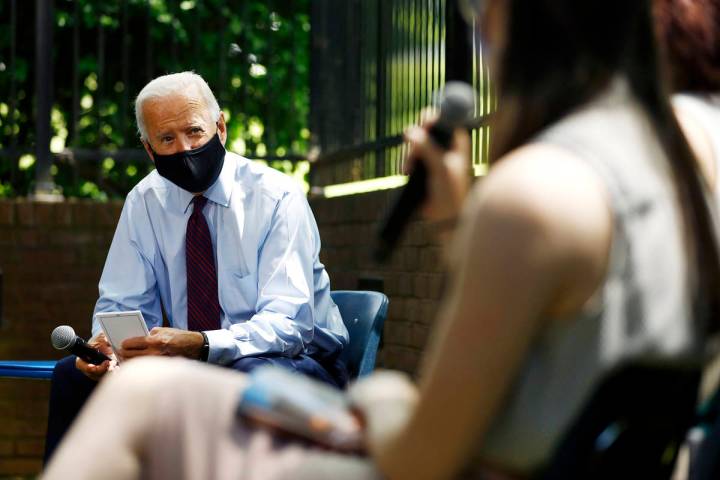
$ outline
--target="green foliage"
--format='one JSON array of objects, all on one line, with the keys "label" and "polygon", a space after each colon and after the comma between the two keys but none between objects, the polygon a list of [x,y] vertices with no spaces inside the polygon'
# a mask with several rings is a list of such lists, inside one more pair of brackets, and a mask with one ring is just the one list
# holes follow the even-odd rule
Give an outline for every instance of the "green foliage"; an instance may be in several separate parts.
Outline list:
[{"label": "green foliage", "polygon": [[[54,4],[53,63],[54,70],[52,132],[51,149],[58,154],[67,149],[97,152],[97,159],[72,161],[69,155],[61,155],[53,167],[54,179],[65,195],[103,199],[124,196],[153,166],[141,154],[135,159],[121,161],[113,156],[115,152],[131,149],[143,151],[134,128],[133,98],[149,80],[165,73],[192,70],[202,75],[210,84],[229,120],[228,148],[251,158],[304,154],[308,148],[309,84],[309,1],[251,0],[56,0]],[[34,151],[35,138],[34,113],[34,2],[17,2],[17,22],[15,30],[16,58],[12,69],[4,52],[11,52],[10,2],[0,2],[0,60],[7,68],[0,67],[0,148],[14,147],[21,151],[13,159],[3,158],[0,167],[0,196],[27,194],[32,188],[35,164],[20,168],[20,154]],[[304,176],[305,166],[270,161],[270,165],[297,176]]]}]

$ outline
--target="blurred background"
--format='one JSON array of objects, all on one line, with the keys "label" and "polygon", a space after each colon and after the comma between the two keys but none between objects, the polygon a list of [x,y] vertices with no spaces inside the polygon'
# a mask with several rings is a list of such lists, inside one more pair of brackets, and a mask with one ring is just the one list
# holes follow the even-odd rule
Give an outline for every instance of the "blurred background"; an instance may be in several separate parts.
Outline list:
[{"label": "blurred background", "polygon": [[[485,69],[470,56],[473,44],[454,3],[440,0],[351,1],[271,0],[185,0],[181,1],[147,0],[104,1],[94,0],[1,0],[0,13],[0,197],[24,196],[37,192],[100,200],[122,198],[152,167],[141,149],[134,126],[133,98],[149,80],[163,74],[192,69],[203,76],[214,91],[229,122],[229,150],[259,160],[298,178],[309,191],[309,159],[335,152],[356,146],[349,156],[366,163],[341,168],[318,178],[316,186],[397,175],[402,158],[395,136],[416,119],[419,109],[432,102],[432,94],[449,78],[473,80],[481,93],[477,113],[485,113],[490,105]],[[482,153],[488,142],[478,137],[478,166],[482,172]]]},{"label": "blurred background", "polygon": [[[252,158],[263,158],[289,173],[308,170],[296,164],[308,151],[310,0],[287,2],[196,0],[173,1],[155,0],[100,1],[94,0],[0,1],[0,49],[3,53],[0,66],[0,141],[2,152],[0,196],[26,195],[35,191],[40,165],[35,145],[48,145],[52,161],[49,174],[58,194],[97,199],[120,198],[152,168],[138,141],[134,121],[133,100],[147,81],[166,73],[193,69],[209,82],[229,121],[229,149]],[[48,132],[36,127],[40,114],[50,123]]]}]

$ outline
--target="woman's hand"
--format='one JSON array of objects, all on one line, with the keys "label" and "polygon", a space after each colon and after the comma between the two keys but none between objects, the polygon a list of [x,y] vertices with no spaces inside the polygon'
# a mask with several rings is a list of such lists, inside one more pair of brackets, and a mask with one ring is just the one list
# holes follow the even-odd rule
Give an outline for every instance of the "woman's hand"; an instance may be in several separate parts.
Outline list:
[{"label": "woman's hand", "polygon": [[349,388],[348,393],[352,405],[360,413],[366,428],[366,442],[368,451],[374,452],[383,450],[388,443],[395,439],[405,426],[418,401],[418,391],[407,375],[396,371],[378,371],[354,384]]},{"label": "woman's hand", "polygon": [[470,171],[471,161],[471,140],[468,132],[460,128],[454,132],[452,142],[449,150],[445,151],[434,142],[428,131],[437,117],[425,111],[422,116],[427,118],[421,125],[408,128],[405,133],[405,139],[409,143],[410,149],[404,167],[405,173],[410,174],[416,162],[422,161],[428,170],[427,198],[422,207],[422,213],[428,221],[440,223],[454,222],[458,217],[472,182]]}]

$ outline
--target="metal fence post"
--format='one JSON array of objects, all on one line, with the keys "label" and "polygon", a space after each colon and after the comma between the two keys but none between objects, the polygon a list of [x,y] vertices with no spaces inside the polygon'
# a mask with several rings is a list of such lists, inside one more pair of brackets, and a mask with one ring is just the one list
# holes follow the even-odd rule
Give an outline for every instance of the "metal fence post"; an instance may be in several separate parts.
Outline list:
[{"label": "metal fence post", "polygon": [[55,186],[51,175],[52,157],[50,150],[50,140],[51,136],[50,125],[52,99],[53,75],[52,51],[53,47],[53,0],[36,0],[36,53],[35,57],[36,113],[35,121],[36,129],[36,183],[34,193],[36,197],[52,197]]},{"label": "metal fence post", "polygon": [[445,52],[446,67],[445,68],[445,81],[462,81],[468,83],[472,83],[472,68],[473,64],[472,60],[473,56],[469,26],[463,18],[460,12],[458,2],[454,1],[447,1],[446,6],[446,29]]}]

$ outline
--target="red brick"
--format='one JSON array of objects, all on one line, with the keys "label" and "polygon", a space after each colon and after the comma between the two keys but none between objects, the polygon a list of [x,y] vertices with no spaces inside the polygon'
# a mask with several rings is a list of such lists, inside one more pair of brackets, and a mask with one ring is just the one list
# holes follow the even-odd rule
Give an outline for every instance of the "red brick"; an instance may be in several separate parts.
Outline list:
[{"label": "red brick", "polygon": [[394,299],[395,295],[398,295],[398,283],[399,275],[391,272],[383,274],[384,280],[384,292],[387,296],[391,297],[391,304]]},{"label": "red brick", "polygon": [[54,225],[67,227],[72,225],[72,206],[69,202],[66,201],[55,204],[55,208],[54,215],[55,213]]},{"label": "red brick", "polygon": [[45,435],[46,423],[40,419],[27,419],[9,418],[2,421],[4,433],[14,436],[22,436]]},{"label": "red brick", "polygon": [[424,299],[428,297],[428,291],[429,293],[428,284],[428,276],[424,274],[416,274],[413,278],[414,282],[413,293],[416,298]]},{"label": "red brick", "polygon": [[31,379],[22,379],[0,378],[0,398],[15,398],[32,399],[44,395],[46,398],[49,394],[50,382],[42,381]]},{"label": "red brick", "polygon": [[42,266],[48,268],[54,265],[67,266],[75,263],[77,256],[75,252],[67,249],[34,249],[32,250],[26,250],[21,252],[21,261],[26,265]]},{"label": "red brick", "polygon": [[421,301],[418,299],[410,298],[405,301],[405,317],[408,321],[413,322],[418,321],[418,317],[420,304]]},{"label": "red brick", "polygon": [[16,403],[7,399],[2,399],[0,402],[0,418],[6,418],[14,416],[16,412],[15,407],[16,407]]},{"label": "red brick", "polygon": [[11,200],[0,200],[0,225],[6,225],[10,226],[15,224],[15,202]]},{"label": "red brick", "polygon": [[437,312],[438,302],[431,300],[423,300],[420,305],[417,321],[424,325],[433,325]]},{"label": "red brick", "polygon": [[76,201],[71,203],[73,222],[74,226],[78,227],[81,226],[93,226],[95,223],[95,212],[92,203],[88,201]]},{"label": "red brick", "polygon": [[55,203],[43,202],[38,202],[33,202],[35,218],[35,224],[44,227],[52,226],[56,223]]},{"label": "red brick", "polygon": [[427,326],[419,324],[413,324],[411,328],[411,340],[410,344],[419,350],[423,350],[427,342],[429,336],[430,328]]},{"label": "red brick", "polygon": [[396,249],[392,254],[389,264],[386,264],[387,269],[397,271],[405,271],[404,256],[404,249],[408,247],[403,246]]},{"label": "red brick", "polygon": [[389,304],[388,312],[388,316],[392,318],[401,319],[406,319],[405,314],[405,304],[407,300],[403,298],[397,298]]},{"label": "red brick", "polygon": [[340,221],[347,221],[347,211],[341,203],[342,199],[338,198],[339,199],[333,199],[328,212],[329,213],[328,217],[329,223],[334,224]]},{"label": "red brick", "polygon": [[408,274],[401,274],[398,278],[398,294],[402,296],[408,296],[412,295],[413,291],[413,277]]},{"label": "red brick", "polygon": [[331,275],[331,277],[333,280],[334,289],[355,289],[357,285],[357,274],[352,272],[346,272],[340,270]]},{"label": "red brick", "polygon": [[323,222],[326,210],[327,210],[327,202],[319,197],[311,197],[307,200],[309,204],[317,223],[320,224]]},{"label": "red brick", "polygon": [[406,245],[422,247],[428,244],[427,239],[426,228],[424,222],[417,221],[412,223],[408,229],[405,240]]},{"label": "red brick", "polygon": [[38,248],[47,246],[49,242],[49,236],[46,230],[38,228],[31,228],[17,231],[15,236],[18,248]]},{"label": "red brick", "polygon": [[112,203],[97,203],[93,205],[96,218],[97,218],[97,224],[101,226],[114,226],[117,224],[119,217],[118,211],[114,208]]},{"label": "red brick", "polygon": [[409,246],[403,248],[403,269],[409,272],[414,272],[419,270],[420,266],[420,248]]},{"label": "red brick", "polygon": [[437,272],[442,271],[443,265],[441,261],[440,250],[438,247],[432,247],[428,246],[420,250],[420,260],[421,270],[424,272]]},{"label": "red brick", "polygon": [[14,451],[14,443],[11,439],[0,439],[0,457],[5,457],[13,455]]},{"label": "red brick", "polygon": [[97,232],[96,237],[96,245],[100,252],[105,256],[111,244],[112,240],[114,236],[114,226],[112,229],[108,229]]},{"label": "red brick", "polygon": [[[29,419],[41,418],[46,419],[48,412],[48,405],[49,391],[47,396],[43,391],[42,394],[35,395],[31,399],[25,398],[21,398],[22,402],[18,406],[16,414],[17,418],[31,418]],[[52,349],[54,352],[58,352],[56,350]],[[45,380],[36,380],[42,382]],[[42,350],[42,347],[37,350]]]},{"label": "red brick", "polygon": [[38,438],[34,439],[29,439],[17,440],[15,445],[16,449],[16,453],[20,456],[42,457],[44,453],[44,447],[45,443],[42,438]]},{"label": "red brick", "polygon": [[115,222],[113,223],[117,224],[121,215],[123,207],[124,207],[124,201],[112,201],[111,203],[110,201],[110,206],[112,213],[114,219],[115,217]]},{"label": "red brick", "polygon": [[413,346],[412,339],[412,331],[409,323],[400,321],[388,321],[384,329],[384,340],[388,345]]},{"label": "red brick", "polygon": [[383,360],[382,367],[404,371],[412,375],[416,373],[420,358],[420,353],[416,350],[411,348],[399,346],[387,346],[387,344],[383,352]]},{"label": "red brick", "polygon": [[446,276],[443,274],[433,274],[430,276],[429,291],[429,295],[430,299],[436,300],[441,299],[445,291],[446,280]]},{"label": "red brick", "polygon": [[336,248],[340,246],[340,227],[332,226],[326,226],[321,233],[321,239],[322,243],[323,243]]},{"label": "red brick", "polygon": [[343,271],[347,271],[352,270],[348,266],[348,261],[349,263],[351,253],[349,249],[345,248],[336,248],[334,254],[334,262],[335,266]]},{"label": "red brick", "polygon": [[78,246],[84,248],[90,247],[91,249],[97,242],[97,238],[96,234],[90,231],[86,230],[72,229],[74,230],[56,230],[50,234],[50,239],[53,245],[60,246]]},{"label": "red brick", "polygon": [[41,459],[19,458],[14,459],[0,459],[0,475],[34,475],[39,474],[42,467],[42,463]]},{"label": "red brick", "polygon": [[5,247],[11,247],[15,245],[16,239],[15,230],[10,228],[0,228],[0,246]]},{"label": "red brick", "polygon": [[32,202],[22,199],[17,201],[16,208],[17,224],[24,226],[35,226],[35,221],[34,206]]}]

